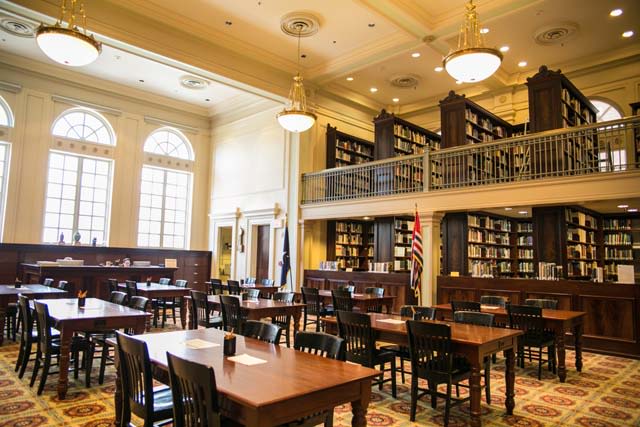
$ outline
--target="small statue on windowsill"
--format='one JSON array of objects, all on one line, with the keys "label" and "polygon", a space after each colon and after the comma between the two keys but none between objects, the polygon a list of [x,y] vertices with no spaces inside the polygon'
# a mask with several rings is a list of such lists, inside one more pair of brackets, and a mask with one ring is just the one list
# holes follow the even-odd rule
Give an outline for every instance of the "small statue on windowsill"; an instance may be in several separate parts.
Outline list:
[{"label": "small statue on windowsill", "polygon": [[76,231],[73,237],[74,243],[73,242],[74,246],[77,246],[82,244],[80,242],[81,238],[81,233],[80,235],[79,231]]},{"label": "small statue on windowsill", "polygon": [[65,245],[64,237],[64,233],[61,232],[60,235],[58,243],[58,245]]}]

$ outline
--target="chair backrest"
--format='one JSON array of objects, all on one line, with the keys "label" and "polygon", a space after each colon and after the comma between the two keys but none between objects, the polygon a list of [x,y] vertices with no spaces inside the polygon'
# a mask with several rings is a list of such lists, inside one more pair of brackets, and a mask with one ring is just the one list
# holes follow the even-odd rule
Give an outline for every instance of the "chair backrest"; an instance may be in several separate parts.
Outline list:
[{"label": "chair backrest", "polygon": [[375,348],[375,337],[371,325],[371,320],[368,314],[347,311],[337,311],[337,318],[338,322],[339,336],[345,340],[346,360],[369,367],[373,367],[373,363]]},{"label": "chair backrest", "polygon": [[295,295],[293,292],[275,292],[273,296],[273,300],[288,303],[292,303]]},{"label": "chair backrest", "polygon": [[383,297],[384,295],[384,288],[378,287],[368,287],[366,288],[365,289],[365,294],[374,295],[377,297]]},{"label": "chair backrest", "polygon": [[52,338],[51,333],[51,322],[49,315],[48,306],[44,303],[37,301],[34,301],[36,316],[36,322],[38,333],[38,347],[41,352],[47,352],[51,345]]},{"label": "chair backrest", "polygon": [[18,308],[23,321],[23,325],[21,329],[21,338],[23,343],[27,343],[32,341],[32,333],[34,322],[31,310],[29,304],[29,298],[23,294],[19,294],[18,304]]},{"label": "chair backrest", "polygon": [[112,291],[110,295],[109,302],[116,304],[123,305],[127,299],[127,295],[125,292],[117,291]]},{"label": "chair backrest", "polygon": [[52,278],[45,278],[43,281],[43,285],[45,286],[52,287],[54,284],[54,279]]},{"label": "chair backrest", "polygon": [[123,394],[123,399],[128,402],[132,412],[138,416],[151,421],[154,410],[154,400],[152,371],[146,342],[138,340],[116,330],[116,337],[119,360]]},{"label": "chair backrest", "polygon": [[214,371],[211,367],[179,358],[171,353],[167,353],[170,383],[173,402],[173,427],[221,427],[221,417],[218,404],[218,396]]},{"label": "chair backrest", "polygon": [[351,292],[347,290],[342,290],[338,289],[336,290],[332,290],[332,298],[333,302],[334,310],[347,311],[353,311],[353,302],[351,296]]},{"label": "chair backrest", "polygon": [[557,309],[558,304],[558,300],[552,299],[526,299],[525,301],[525,305],[539,307],[543,309]]},{"label": "chair backrest", "polygon": [[282,331],[281,327],[275,324],[254,320],[248,320],[244,322],[243,331],[243,335],[246,337],[253,338],[273,344],[279,343]]},{"label": "chair backrest", "polygon": [[239,299],[233,296],[225,295],[219,295],[223,321],[224,330],[229,331],[233,330],[237,333],[241,333],[243,324],[242,319],[242,314]]},{"label": "chair backrest", "polygon": [[175,280],[174,285],[174,286],[183,288],[187,288],[188,286],[188,281],[183,279],[182,279]]},{"label": "chair backrest", "polygon": [[193,303],[192,307],[192,318],[193,322],[191,326],[193,329],[197,329],[198,326],[201,325],[206,327],[209,323],[210,312],[208,304],[207,293],[195,290],[191,290],[190,293],[191,299]]},{"label": "chair backrest", "polygon": [[272,279],[262,279],[261,283],[265,286],[273,286],[274,284],[274,280]]},{"label": "chair backrest", "polygon": [[463,301],[451,301],[452,310],[455,314],[456,311],[468,311],[481,312],[481,305],[479,302]]},{"label": "chair backrest", "polygon": [[229,293],[231,295],[240,295],[241,290],[240,289],[240,284],[238,281],[229,279],[227,281]]},{"label": "chair backrest", "polygon": [[244,282],[246,283],[244,284],[255,284],[256,282],[256,278],[254,277],[248,277],[250,278],[246,278]]},{"label": "chair backrest", "polygon": [[303,287],[301,288],[302,294],[303,302],[306,306],[306,313],[313,315],[319,315],[320,311],[320,302],[319,291],[317,288]]},{"label": "chair backrest", "polygon": [[415,305],[403,305],[400,310],[400,316],[412,318],[412,320],[435,320],[436,316],[436,309],[432,307],[427,307]]},{"label": "chair backrest", "polygon": [[128,307],[134,309],[145,311],[147,310],[147,306],[149,302],[148,298],[140,296],[134,296],[129,300],[128,305]]},{"label": "chair backrest", "polygon": [[129,299],[130,299],[134,296],[137,296],[137,284],[135,281],[127,280],[125,281],[126,287],[126,292]]},{"label": "chair backrest", "polygon": [[211,294],[214,295],[223,295],[222,282],[220,279],[216,279],[212,278],[210,281],[211,285]]},{"label": "chair backrest", "polygon": [[412,375],[422,378],[439,379],[448,377],[452,370],[453,354],[451,350],[451,333],[450,326],[445,324],[407,320],[407,327],[409,342],[409,349],[411,357]]},{"label": "chair backrest", "polygon": [[110,293],[119,291],[118,290],[118,280],[113,278],[108,278],[110,279],[107,279],[108,284]]},{"label": "chair backrest", "polygon": [[[348,285],[339,285],[337,288],[337,290],[347,291],[350,293],[354,293],[355,291],[355,285],[350,284]],[[348,282],[351,283],[353,282]]]},{"label": "chair backrest", "polygon": [[258,299],[260,295],[260,291],[259,289],[251,288],[249,289],[245,289],[244,293],[245,292],[248,299],[254,299],[252,300]]},{"label": "chair backrest", "polygon": [[321,332],[315,332],[299,331],[295,336],[293,349],[329,358],[343,361],[346,360],[345,343],[343,339],[336,336]]},{"label": "chair backrest", "polygon": [[454,322],[470,324],[478,325],[483,326],[493,326],[494,322],[494,314],[490,313],[475,312],[467,311],[459,311],[454,313]]},{"label": "chair backrest", "polygon": [[62,290],[69,291],[70,289],[70,287],[68,281],[60,280],[58,283],[58,288]]},{"label": "chair backrest", "polygon": [[158,284],[163,285],[170,285],[171,283],[171,279],[169,278],[164,277],[159,279],[158,280]]},{"label": "chair backrest", "polygon": [[522,305],[513,305],[507,305],[507,309],[509,320],[509,326],[514,329],[519,329],[524,331],[529,336],[540,335],[544,333],[544,320],[542,316],[542,308],[534,306]]},{"label": "chair backrest", "polygon": [[484,295],[480,297],[480,304],[483,305],[498,306],[503,308],[506,307],[506,301],[505,297],[501,296],[489,295]]}]

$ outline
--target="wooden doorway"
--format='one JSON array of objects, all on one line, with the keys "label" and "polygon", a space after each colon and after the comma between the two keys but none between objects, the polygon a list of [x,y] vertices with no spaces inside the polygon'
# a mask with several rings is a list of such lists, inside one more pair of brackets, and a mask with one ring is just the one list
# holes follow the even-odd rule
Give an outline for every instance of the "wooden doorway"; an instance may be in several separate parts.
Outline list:
[{"label": "wooden doorway", "polygon": [[258,225],[257,228],[256,262],[256,280],[258,284],[264,279],[269,279],[270,236],[270,225]]}]

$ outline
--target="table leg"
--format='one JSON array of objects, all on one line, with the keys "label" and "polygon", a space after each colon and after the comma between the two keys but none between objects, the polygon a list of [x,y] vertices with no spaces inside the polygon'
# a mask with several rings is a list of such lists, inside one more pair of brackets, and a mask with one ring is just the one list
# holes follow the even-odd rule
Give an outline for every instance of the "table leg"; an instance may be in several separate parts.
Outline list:
[{"label": "table leg", "polygon": [[560,329],[556,331],[556,345],[558,369],[558,374],[560,382],[564,383],[567,375],[565,362],[566,358],[565,343],[565,335],[564,330]]},{"label": "table leg", "polygon": [[181,297],[180,315],[181,325],[183,330],[186,329],[187,319],[187,308],[186,299],[185,297]]},{"label": "table leg", "polygon": [[512,415],[515,404],[514,395],[515,397],[515,355],[514,348],[510,348],[504,352],[506,357],[505,373],[506,387],[506,395],[505,404],[506,410],[508,415]]},{"label": "table leg", "polygon": [[68,389],[68,372],[70,360],[70,349],[73,332],[63,326],[60,332],[60,344],[59,367],[59,376],[57,388],[57,392],[59,400],[64,400]]},{"label": "table leg", "polygon": [[6,318],[6,307],[2,306],[0,308],[0,345],[4,344],[3,343],[4,334]]},{"label": "table leg", "polygon": [[146,318],[145,327],[146,332],[149,332],[151,329],[151,325],[153,320],[155,316],[156,308],[151,305],[150,301],[147,305],[147,312],[151,314],[152,315]]},{"label": "table leg", "polygon": [[471,425],[473,427],[481,427],[481,380],[480,367],[474,364],[471,369],[471,376],[469,380],[470,388],[470,403]]},{"label": "table leg", "polygon": [[293,314],[293,324],[294,336],[299,330],[300,332],[301,319],[302,315],[302,311],[301,309],[299,310],[295,310]]},{"label": "table leg", "polygon": [[579,324],[574,327],[575,347],[575,364],[577,372],[581,372],[583,364],[582,361],[582,339],[583,325]]},{"label": "table leg", "polygon": [[114,354],[114,365],[116,369],[116,373],[115,388],[114,396],[115,418],[114,423],[116,427],[121,427],[123,419],[122,415],[123,403],[122,383],[121,378],[121,371],[117,346],[115,347]]},{"label": "table leg", "polygon": [[371,390],[371,380],[361,381],[361,395],[359,400],[353,401],[351,402],[352,410],[352,427],[364,427],[367,425],[366,414],[368,406],[370,400]]}]

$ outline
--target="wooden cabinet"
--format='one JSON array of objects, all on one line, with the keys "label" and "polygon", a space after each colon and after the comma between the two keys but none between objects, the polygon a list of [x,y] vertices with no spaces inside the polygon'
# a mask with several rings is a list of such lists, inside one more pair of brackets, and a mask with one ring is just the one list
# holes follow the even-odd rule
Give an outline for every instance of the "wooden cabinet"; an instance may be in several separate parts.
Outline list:
[{"label": "wooden cabinet", "polygon": [[375,224],[375,240],[374,261],[390,263],[394,272],[408,272],[411,268],[411,250],[413,225],[414,217],[400,216],[402,217],[391,217],[377,218]]},{"label": "wooden cabinet", "polygon": [[331,168],[359,164],[373,161],[374,157],[374,143],[358,138],[337,130],[338,129],[327,124],[326,139],[326,164],[327,168]]},{"label": "wooden cabinet", "polygon": [[625,215],[604,215],[602,223],[603,247],[604,271],[604,276],[605,280],[617,280],[617,265],[634,265],[635,282],[640,284],[640,215],[636,214],[627,214]]},{"label": "wooden cabinet", "polygon": [[374,229],[374,223],[370,221],[342,220],[328,221],[327,228],[328,237],[327,242],[327,259],[337,261],[339,268],[343,270],[347,268],[351,268],[357,271],[365,271],[369,270],[369,263],[373,261]]},{"label": "wooden cabinet", "polygon": [[[640,129],[636,128],[634,131],[634,147],[636,163],[640,165]],[[637,102],[629,104],[632,110],[632,115],[636,115],[640,114],[640,102]]]}]

